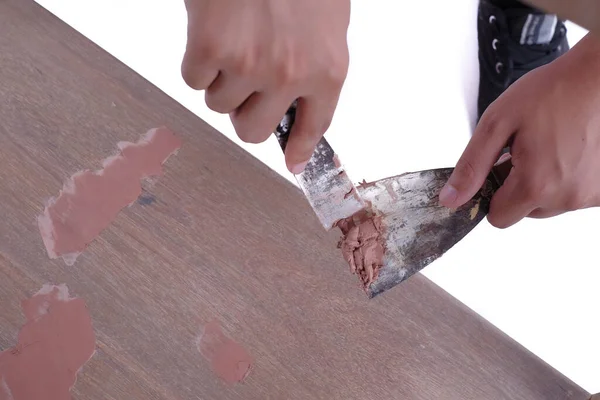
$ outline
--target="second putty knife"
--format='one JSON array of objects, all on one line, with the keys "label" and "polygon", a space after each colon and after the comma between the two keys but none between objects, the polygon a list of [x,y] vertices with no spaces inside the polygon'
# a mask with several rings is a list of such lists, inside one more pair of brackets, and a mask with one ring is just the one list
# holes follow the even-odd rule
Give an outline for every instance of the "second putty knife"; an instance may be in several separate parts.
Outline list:
[{"label": "second putty knife", "polygon": [[474,197],[460,208],[452,210],[439,205],[438,194],[453,172],[453,168],[446,168],[408,173],[359,186],[358,190],[364,201],[371,204],[373,213],[381,218],[381,235],[386,248],[381,264],[377,267],[377,274],[371,279],[365,280],[363,275],[362,283],[367,296],[371,298],[401,283],[440,257],[462,239],[484,219],[488,212],[492,196],[500,187],[508,175],[512,166],[510,160],[495,166],[482,187]]}]

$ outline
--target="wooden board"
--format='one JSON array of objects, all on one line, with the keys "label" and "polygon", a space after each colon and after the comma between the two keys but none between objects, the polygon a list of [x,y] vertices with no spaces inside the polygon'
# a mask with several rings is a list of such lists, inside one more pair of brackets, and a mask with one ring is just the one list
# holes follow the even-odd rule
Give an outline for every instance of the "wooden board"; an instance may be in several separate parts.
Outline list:
[{"label": "wooden board", "polygon": [[[11,347],[24,320],[19,303],[46,283],[66,283],[73,294],[87,300],[97,337],[97,354],[83,367],[73,391],[74,399],[304,399],[490,399],[557,400],[590,398],[586,393],[419,274],[376,300],[367,300],[336,249],[337,233],[325,234],[299,191],[181,106],[30,0],[0,0],[0,305],[0,349]],[[47,199],[57,194],[64,180],[79,169],[98,168],[101,160],[114,152],[118,140],[136,141],[140,134],[159,125],[166,125],[182,136],[184,147],[165,166],[165,176],[145,189],[156,200],[149,205],[135,204],[123,211],[71,268],[46,256],[35,220]],[[243,384],[227,385],[217,379],[194,345],[203,324],[215,317],[221,320],[227,334],[245,346],[256,360],[250,375]]]}]

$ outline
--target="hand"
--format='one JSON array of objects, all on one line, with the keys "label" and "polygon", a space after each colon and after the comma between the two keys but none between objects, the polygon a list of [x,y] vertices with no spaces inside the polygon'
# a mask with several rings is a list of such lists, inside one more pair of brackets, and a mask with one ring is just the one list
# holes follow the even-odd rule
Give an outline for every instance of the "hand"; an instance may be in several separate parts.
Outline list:
[{"label": "hand", "polygon": [[530,72],[515,83],[486,110],[446,186],[440,193],[440,204],[454,209],[464,204],[480,189],[503,147],[511,140],[512,169],[503,186],[497,191],[492,200],[488,219],[491,224],[500,228],[506,228],[526,217],[542,218],[554,216],[565,212],[600,205],[600,41],[589,35],[569,52],[552,63]]},{"label": "hand", "polygon": [[347,74],[349,60],[347,38],[350,13],[350,0],[186,0],[188,15],[188,38],[186,51],[182,65],[182,75],[188,86],[198,90],[205,90],[206,106],[215,111],[229,114],[238,136],[246,142],[257,143],[265,141],[273,132],[292,102],[298,98],[297,116],[286,149],[286,163],[291,172],[298,173],[303,170],[321,137],[329,127]]}]

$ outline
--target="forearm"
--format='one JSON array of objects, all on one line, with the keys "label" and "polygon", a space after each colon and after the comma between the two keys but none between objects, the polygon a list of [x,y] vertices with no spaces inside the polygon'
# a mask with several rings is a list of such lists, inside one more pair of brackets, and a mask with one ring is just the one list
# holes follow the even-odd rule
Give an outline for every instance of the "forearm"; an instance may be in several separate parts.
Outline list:
[{"label": "forearm", "polygon": [[594,99],[595,107],[600,107],[600,96],[598,95],[600,86],[600,37],[591,33],[589,33],[582,39],[565,54],[557,59],[551,64],[555,65],[556,77],[554,84],[555,87],[564,86],[561,90],[568,90],[567,86],[571,87],[569,90],[579,91],[589,93],[588,99]]},{"label": "forearm", "polygon": [[572,21],[596,34],[600,34],[600,2],[597,0],[522,0],[527,3],[541,10],[558,15],[564,19]]}]

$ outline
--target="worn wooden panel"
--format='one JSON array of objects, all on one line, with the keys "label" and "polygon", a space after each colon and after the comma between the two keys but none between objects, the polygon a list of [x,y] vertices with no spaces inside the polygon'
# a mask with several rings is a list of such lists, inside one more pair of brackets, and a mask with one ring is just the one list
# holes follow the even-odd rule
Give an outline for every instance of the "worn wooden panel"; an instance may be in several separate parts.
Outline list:
[{"label": "worn wooden panel", "polygon": [[[18,304],[46,282],[67,283],[72,293],[87,300],[98,339],[98,352],[81,372],[73,392],[75,399],[504,399],[544,400],[584,399],[590,396],[420,275],[375,300],[367,300],[335,248],[337,233],[325,234],[299,191],[126,67],[29,0],[0,0],[0,305],[0,348],[10,348],[24,319]],[[101,159],[114,152],[118,140],[136,140],[139,134],[158,125],[167,125],[184,139],[182,150],[165,165],[165,176],[146,188],[154,203],[129,206],[71,267],[47,258],[34,220],[47,198],[58,193],[64,180],[79,169],[97,168]],[[217,379],[194,345],[203,324],[215,316],[221,320],[228,335],[245,345],[257,361],[245,383],[228,386]]]}]

